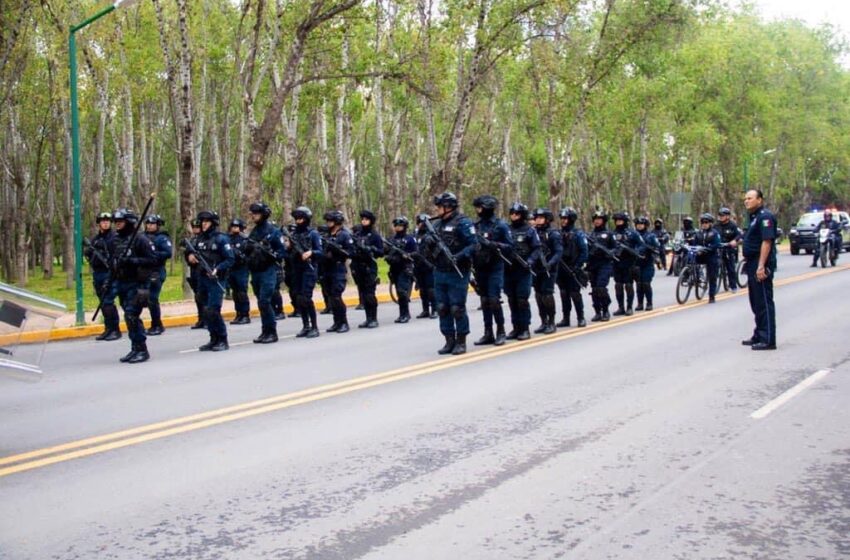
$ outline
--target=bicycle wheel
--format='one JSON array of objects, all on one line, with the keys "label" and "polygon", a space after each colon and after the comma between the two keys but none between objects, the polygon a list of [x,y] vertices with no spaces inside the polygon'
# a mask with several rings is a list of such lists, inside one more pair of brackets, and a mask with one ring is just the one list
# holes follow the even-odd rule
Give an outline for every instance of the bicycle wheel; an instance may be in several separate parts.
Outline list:
[{"label": "bicycle wheel", "polygon": [[691,267],[687,266],[682,269],[682,270],[678,277],[676,289],[676,299],[679,304],[685,304],[689,297],[691,291],[692,285],[690,281]]},{"label": "bicycle wheel", "polygon": [[696,280],[693,282],[694,286],[694,294],[697,300],[702,300],[708,290],[708,284],[707,273],[705,265],[696,265]]},{"label": "bicycle wheel", "polygon": [[726,265],[725,259],[721,261],[720,273],[719,284],[722,288],[724,292],[729,290],[729,280]]},{"label": "bicycle wheel", "polygon": [[746,288],[748,284],[748,276],[746,272],[746,259],[742,259],[738,262],[737,273],[738,285],[742,288]]},{"label": "bicycle wheel", "polygon": [[394,281],[390,281],[389,286],[389,293],[391,298],[394,303],[398,303],[398,299],[396,291],[396,284]]}]

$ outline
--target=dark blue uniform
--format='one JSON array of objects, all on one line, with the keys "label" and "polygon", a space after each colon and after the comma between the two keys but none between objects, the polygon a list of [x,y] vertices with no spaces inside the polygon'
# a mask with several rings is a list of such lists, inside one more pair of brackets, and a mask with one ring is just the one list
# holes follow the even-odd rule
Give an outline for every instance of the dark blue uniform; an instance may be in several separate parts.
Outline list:
[{"label": "dark blue uniform", "polygon": [[534,263],[534,269],[536,276],[533,277],[533,282],[538,310],[541,320],[541,327],[535,331],[548,334],[555,331],[555,322],[556,306],[554,297],[555,283],[559,267],[563,254],[563,243],[560,230],[549,224],[535,227],[541,243],[541,250],[538,259]]},{"label": "dark blue uniform", "polygon": [[124,314],[124,318],[133,351],[147,352],[145,331],[140,315],[148,301],[151,275],[158,265],[158,261],[153,244],[146,235],[138,235],[130,246],[133,229],[129,223],[113,236],[110,253],[113,257],[113,263],[115,290]]},{"label": "dark blue uniform", "polygon": [[432,247],[428,246],[434,242],[430,239],[424,224],[420,224],[416,232],[417,250],[417,255],[414,256],[414,277],[420,294],[420,298],[422,306],[422,312],[416,318],[436,318],[437,316],[434,283],[434,266],[429,260],[428,255],[433,253]]},{"label": "dark blue uniform", "polygon": [[224,294],[224,286],[227,281],[228,273],[234,264],[235,258],[228,236],[212,226],[206,231],[200,233],[195,245],[198,255],[204,259],[216,276],[201,270],[198,276],[198,289],[204,310],[204,322],[210,335],[211,343],[221,342],[227,345],[227,330],[221,315],[221,310]]},{"label": "dark blue uniform", "polygon": [[666,248],[671,238],[670,233],[662,226],[655,226],[652,232],[654,234],[660,245],[660,252],[658,256],[658,260],[661,270],[667,270],[666,252]]},{"label": "dark blue uniform", "polygon": [[[191,328],[194,329],[206,328],[204,321],[204,317],[203,302],[199,288],[199,278],[201,273],[199,265],[188,262],[188,252],[184,252],[184,258],[189,268],[189,274],[187,282],[193,291],[194,301],[196,305],[196,309],[198,320]],[[199,236],[194,236],[189,240],[194,247],[197,243]]]},{"label": "dark blue uniform", "polygon": [[344,326],[342,332],[348,332],[347,309],[342,297],[347,283],[347,272],[346,261],[354,252],[354,241],[350,232],[346,229],[341,227],[334,233],[328,233],[324,248],[324,265],[321,270],[324,276],[323,282],[328,292],[328,298],[333,318],[333,324],[327,331],[332,332],[340,332],[340,328]]},{"label": "dark blue uniform", "polygon": [[234,263],[227,278],[227,282],[232,293],[236,314],[236,318],[231,324],[250,323],[250,301],[248,295],[249,271],[245,257],[245,252],[247,244],[247,237],[242,233],[229,233],[229,243],[234,255]]},{"label": "dark blue uniform", "polygon": [[697,263],[706,265],[708,276],[710,301],[716,295],[718,288],[719,258],[720,258],[719,252],[721,248],[720,234],[713,226],[705,230],[700,230],[690,239],[689,244],[693,246],[701,246],[706,250],[697,256]]},{"label": "dark blue uniform", "polygon": [[495,320],[497,335],[505,335],[505,322],[501,299],[501,295],[504,285],[504,275],[505,263],[503,257],[512,253],[513,249],[513,242],[509,226],[502,220],[492,216],[481,219],[475,224],[479,242],[479,246],[474,255],[473,264],[480,297],[485,330],[485,339],[493,338],[493,324]]},{"label": "dark blue uniform", "polygon": [[151,334],[159,334],[163,326],[161,320],[160,296],[164,282],[167,275],[165,263],[172,258],[173,252],[173,247],[168,233],[163,231],[156,232],[147,234],[148,238],[152,241],[157,259],[157,265],[152,275],[150,285],[150,296],[149,307],[151,318]]},{"label": "dark blue uniform", "polygon": [[417,250],[417,243],[413,236],[404,231],[396,233],[394,237],[387,240],[396,250],[387,249],[385,258],[389,265],[389,280],[395,285],[399,308],[399,317],[396,322],[407,322],[410,318],[409,304],[414,280],[413,263],[413,255]]},{"label": "dark blue uniform", "polygon": [[92,273],[95,293],[99,299],[105,327],[104,333],[97,338],[102,339],[106,338],[115,339],[120,338],[119,317],[115,303],[116,294],[115,287],[115,282],[111,282],[110,260],[112,260],[111,247],[116,233],[110,229],[105,232],[100,232],[90,240],[90,247],[86,247],[85,256],[89,261]]},{"label": "dark blue uniform", "polygon": [[613,252],[617,248],[612,232],[604,225],[593,229],[588,236],[589,248],[588,266],[589,280],[591,288],[591,296],[595,314],[592,320],[596,321],[608,319],[611,300],[608,289],[608,285],[613,271],[613,260],[603,249]]},{"label": "dark blue uniform", "polygon": [[526,338],[531,319],[531,310],[529,301],[532,285],[532,268],[535,262],[540,258],[541,242],[538,234],[534,227],[528,224],[523,220],[519,220],[510,224],[511,236],[514,242],[514,252],[511,259],[512,264],[505,267],[505,284],[504,289],[509,305],[513,330],[508,334],[507,339]]},{"label": "dark blue uniform", "polygon": [[[306,224],[297,225],[294,231],[290,234],[293,241],[288,248],[288,252],[292,266],[292,293],[295,304],[301,316],[303,327],[302,331],[306,336],[306,331],[317,330],[317,316],[313,298],[313,294],[318,278],[318,263],[323,257],[323,250],[321,238],[318,232]],[[308,251],[312,253],[309,259],[305,260],[300,256]]]},{"label": "dark blue uniform", "polygon": [[457,338],[464,341],[470,330],[466,306],[472,260],[477,245],[474,225],[470,219],[454,210],[451,214],[435,221],[435,231],[454,258],[461,275],[458,274],[448,257],[440,251],[433,255],[435,287],[435,295],[440,324],[440,332],[448,338]]},{"label": "dark blue uniform", "polygon": [[587,278],[584,267],[588,260],[588,245],[585,233],[573,224],[569,224],[561,229],[563,247],[562,262],[558,270],[557,278],[562,306],[563,320],[556,325],[563,327],[570,326],[570,316],[573,306],[575,308],[577,320],[580,324],[584,322],[584,307],[581,293],[581,289],[587,286]]},{"label": "dark blue uniform", "polygon": [[359,300],[365,311],[366,321],[359,326],[364,327],[377,323],[377,312],[378,304],[376,294],[376,290],[378,270],[376,259],[384,255],[383,242],[380,235],[374,231],[372,226],[365,227],[361,225],[354,228],[353,235],[356,249],[352,259],[351,266],[352,276],[358,289]]},{"label": "dark blue uniform", "polygon": [[248,237],[250,241],[245,249],[247,265],[251,274],[251,285],[256,298],[261,317],[263,333],[276,335],[276,323],[275,314],[272,304],[272,299],[278,279],[279,264],[285,253],[279,230],[266,220],[255,226]]},{"label": "dark blue uniform", "polygon": [[[749,216],[750,223],[744,234],[743,243],[743,255],[746,260],[746,268],[748,276],[748,288],[750,304],[755,317],[755,328],[752,338],[752,342],[760,342],[772,346],[776,346],[776,330],[775,307],[773,295],[773,278],[776,268],[776,253],[775,242],[777,235],[777,224],[776,217],[768,210],[762,206]],[[762,242],[769,241],[772,245],[770,254],[765,265],[767,277],[764,281],[758,281],[757,274]]]},{"label": "dark blue uniform", "polygon": [[[833,219],[828,220],[822,220],[814,230],[814,233],[817,238],[821,229],[829,229],[833,241],[833,245],[838,254],[841,252],[843,245],[841,234],[842,224]],[[814,252],[812,266],[816,266],[821,252],[818,250]]]},{"label": "dark blue uniform", "polygon": [[[738,249],[737,244],[742,239],[742,231],[734,221],[731,220],[725,223],[719,222],[716,227],[717,230],[720,234],[721,245],[720,254],[720,265],[725,270],[730,290],[736,291],[738,287],[737,278]],[[733,242],[737,243],[734,248],[729,244]]]},{"label": "dark blue uniform", "polygon": [[[615,293],[619,309],[613,315],[632,315],[635,295],[635,289],[634,285],[639,275],[638,261],[645,251],[644,239],[634,230],[624,225],[616,227],[612,235],[619,248],[618,261],[613,264],[613,275],[615,283]],[[624,247],[638,253],[638,257],[622,248]]]},{"label": "dark blue uniform", "polygon": [[[655,272],[655,256],[663,252],[663,247],[653,231],[645,230],[643,232],[637,231],[641,236],[645,246],[645,250],[641,259],[638,260],[639,271],[637,287],[637,310],[641,310],[645,309],[649,310],[653,310],[653,293],[652,282]],[[645,301],[646,307],[643,306]]]}]

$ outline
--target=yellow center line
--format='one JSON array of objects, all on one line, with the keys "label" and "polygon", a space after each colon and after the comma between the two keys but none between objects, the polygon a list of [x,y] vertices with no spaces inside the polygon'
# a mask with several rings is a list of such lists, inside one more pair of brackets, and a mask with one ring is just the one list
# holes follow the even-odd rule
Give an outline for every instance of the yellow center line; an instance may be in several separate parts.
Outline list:
[{"label": "yellow center line", "polygon": [[[443,358],[369,375],[239,404],[114,432],[0,458],[0,465],[10,465],[0,469],[0,477],[184,433],[363,390],[452,368],[470,364],[622,326],[706,304],[706,301],[693,301],[683,305],[668,306],[638,315],[555,334],[499,347],[493,347],[458,356]],[[819,270],[776,281],[775,286],[782,286],[849,269],[850,265]],[[718,301],[743,296],[743,291],[736,294],[729,293],[716,296]]]}]

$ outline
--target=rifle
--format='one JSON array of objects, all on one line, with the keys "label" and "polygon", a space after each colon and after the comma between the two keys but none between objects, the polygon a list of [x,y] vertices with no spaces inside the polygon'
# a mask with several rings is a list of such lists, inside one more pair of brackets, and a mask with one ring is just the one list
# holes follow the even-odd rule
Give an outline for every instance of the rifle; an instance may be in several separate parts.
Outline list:
[{"label": "rifle", "polygon": [[601,245],[591,236],[586,236],[587,240],[589,244],[595,249],[600,251],[611,259],[616,262],[620,262],[620,260],[613,250],[607,248]]},{"label": "rifle", "polygon": [[91,250],[92,254],[100,260],[106,268],[110,268],[109,260],[99,251],[95,247],[88,238],[83,238],[83,244],[86,248]]},{"label": "rifle", "polygon": [[498,245],[493,241],[486,238],[480,233],[476,232],[476,237],[486,242],[481,245],[488,248],[492,248],[501,260],[503,260],[506,264],[511,265],[511,261],[505,257]]},{"label": "rifle", "polygon": [[[291,235],[287,228],[283,227],[280,230],[283,237],[289,241],[291,247],[298,253],[299,257],[310,250],[305,248],[299,241]],[[313,270],[313,264],[310,260],[304,261],[302,256],[302,262],[306,262],[308,267]],[[272,251],[267,251],[270,253]]]},{"label": "rifle", "polygon": [[323,240],[327,246],[338,252],[340,254],[346,259],[351,258],[351,255],[337,243],[331,239],[330,235],[326,235],[328,236],[323,236]]},{"label": "rifle", "polygon": [[641,259],[642,255],[630,247],[625,244],[615,240],[615,242],[621,254],[624,252],[631,255],[637,259]]},{"label": "rifle", "polygon": [[448,247],[446,246],[444,241],[438,236],[432,223],[431,224],[432,216],[423,221],[429,233],[433,238],[439,250],[449,261],[452,265],[455,271],[458,273],[459,277],[463,278],[464,276],[458,266],[454,257]]},{"label": "rifle", "polygon": [[559,262],[559,266],[572,277],[573,280],[581,287],[587,287],[587,280],[586,275],[582,275],[584,276],[583,280],[579,278],[575,270],[574,270],[562,260]]},{"label": "rifle", "polygon": [[268,247],[259,241],[250,237],[246,237],[246,242],[250,245],[257,248],[271,258],[272,258],[275,263],[278,263],[280,261],[279,257],[272,252]]},{"label": "rifle", "polygon": [[[155,198],[156,194],[154,191],[150,196],[140,216],[127,245],[127,251],[132,251],[135,241],[147,215]],[[118,269],[126,257],[126,252],[118,257],[110,268],[110,275],[105,285],[107,288],[112,285],[114,270]],[[103,294],[99,296],[99,303],[92,317],[92,321],[94,321],[102,309],[104,297],[109,290],[103,290]]]},{"label": "rifle", "polygon": [[214,278],[219,288],[225,292],[225,288],[214,274],[214,270],[202,255],[198,252],[189,239],[183,239],[181,245],[191,254],[195,255],[202,269],[207,275],[210,278]]},{"label": "rifle", "polygon": [[395,253],[399,254],[402,259],[407,260],[412,262],[413,258],[410,253],[408,253],[396,245],[392,243],[386,238],[382,236],[381,239],[387,249],[391,253]]}]

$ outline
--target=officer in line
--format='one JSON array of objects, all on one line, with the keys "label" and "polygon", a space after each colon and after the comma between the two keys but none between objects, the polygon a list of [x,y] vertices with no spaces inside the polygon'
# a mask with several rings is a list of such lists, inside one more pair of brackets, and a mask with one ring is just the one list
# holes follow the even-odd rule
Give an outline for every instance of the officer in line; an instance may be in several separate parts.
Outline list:
[{"label": "officer in line", "polygon": [[247,237],[244,233],[247,225],[242,219],[234,218],[229,225],[229,242],[234,255],[235,261],[228,274],[227,282],[232,294],[236,315],[230,324],[235,325],[250,324],[250,302],[248,294],[249,276],[249,271],[245,257],[245,251],[248,243]]},{"label": "officer in line", "polygon": [[445,338],[445,345],[437,351],[440,355],[450,354],[459,355],[466,353],[466,339],[469,333],[469,320],[466,307],[472,259],[477,246],[474,223],[458,210],[459,203],[456,195],[450,192],[446,192],[434,198],[434,202],[438,216],[433,226],[440,243],[435,240],[431,246],[434,251],[430,259],[435,265],[434,280],[436,301],[441,331]]},{"label": "officer in line", "polygon": [[261,334],[253,340],[254,343],[263,344],[278,342],[275,314],[272,304],[272,297],[277,281],[278,263],[283,259],[285,251],[281,239],[281,232],[268,221],[272,211],[265,203],[257,202],[250,205],[249,210],[254,227],[248,237],[249,241],[245,249],[245,256],[247,265],[251,274],[251,285],[257,300],[257,305],[260,313],[262,327]]},{"label": "officer in line", "polygon": [[649,311],[653,310],[653,293],[652,282],[655,272],[655,256],[663,252],[663,248],[653,231],[649,230],[649,221],[648,217],[642,216],[635,220],[635,225],[637,233],[641,236],[645,246],[645,250],[642,256],[638,261],[639,270],[637,288],[637,305],[635,310],[640,311],[644,310]]},{"label": "officer in line", "polygon": [[409,305],[414,280],[413,267],[413,256],[417,250],[417,244],[414,236],[408,233],[409,221],[406,216],[398,216],[393,221],[394,236],[388,240],[396,250],[387,250],[385,258],[389,265],[389,279],[395,286],[399,309],[399,316],[394,322],[404,324],[411,320]]},{"label": "officer in line", "polygon": [[563,254],[563,244],[560,230],[552,226],[554,215],[549,208],[536,208],[533,214],[534,225],[541,242],[540,256],[534,264],[535,275],[533,281],[537,306],[541,320],[541,324],[534,332],[540,334],[551,334],[556,332],[555,322],[556,308],[554,295],[555,281]]},{"label": "officer in line", "polygon": [[323,271],[325,277],[324,282],[328,291],[329,304],[333,317],[333,324],[325,332],[348,333],[350,329],[347,319],[347,309],[342,297],[346,286],[347,278],[346,260],[354,253],[354,242],[350,233],[344,226],[344,214],[337,209],[324,214],[324,219],[328,227],[328,242],[325,247],[324,256],[325,264]]},{"label": "officer in line", "polygon": [[326,240],[328,239],[330,228],[326,225],[318,225],[316,229],[322,240],[324,257],[318,262],[318,283],[323,301],[324,307],[319,314],[324,315],[332,314],[330,299],[330,295],[327,280],[329,277],[326,270],[329,264],[327,256],[327,245]]},{"label": "officer in line", "polygon": [[438,318],[434,286],[434,266],[425,256],[433,252],[427,243],[432,243],[425,223],[430,217],[426,214],[422,213],[417,215],[415,236],[417,243],[417,254],[414,258],[414,276],[420,295],[420,300],[422,307],[422,312],[415,318]]},{"label": "officer in line", "polygon": [[661,248],[657,262],[659,270],[667,270],[667,259],[666,248],[670,241],[671,237],[669,232],[665,229],[663,220],[659,219],[655,219],[654,224],[653,234],[659,242]]},{"label": "officer in line", "polygon": [[509,340],[526,340],[530,338],[529,328],[531,319],[531,310],[529,301],[532,285],[532,268],[535,262],[540,258],[541,244],[540,239],[535,228],[528,223],[529,207],[517,201],[509,208],[509,214],[511,238],[514,242],[514,250],[510,257],[511,264],[505,267],[504,291],[507,297],[511,314],[512,330],[505,336]]},{"label": "officer in line", "polygon": [[[843,247],[843,243],[841,235],[842,224],[841,224],[836,220],[834,220],[831,210],[826,209],[824,212],[822,221],[820,221],[814,231],[815,236],[818,237],[820,229],[828,229],[832,238],[835,249],[839,254]],[[815,250],[811,267],[816,267],[819,259],[819,251]]]},{"label": "officer in line", "polygon": [[734,293],[737,292],[738,286],[737,279],[738,245],[742,237],[742,231],[738,226],[731,218],[731,210],[727,207],[720,207],[718,214],[718,224],[716,228],[720,234],[721,248],[721,264],[725,269],[730,290]]},{"label": "officer in line", "polygon": [[746,260],[746,266],[748,277],[748,292],[750,304],[755,317],[755,329],[751,338],[741,341],[746,346],[751,346],[752,350],[776,350],[776,328],[775,307],[773,295],[773,279],[776,269],[776,255],[775,242],[777,235],[777,220],[773,213],[764,207],[763,193],[759,190],[751,190],[746,193],[744,203],[749,215],[749,225],[743,237],[743,255]]},{"label": "officer in line", "polygon": [[560,327],[569,327],[572,309],[575,308],[578,328],[586,326],[581,289],[587,286],[587,277],[584,268],[588,259],[588,246],[585,233],[575,225],[579,216],[572,207],[566,207],[559,212],[563,249],[562,263],[558,268],[557,279],[562,307],[563,319],[555,326]]},{"label": "officer in line", "polygon": [[142,310],[148,303],[151,275],[158,265],[158,261],[153,244],[146,235],[133,235],[139,224],[139,217],[131,210],[123,208],[112,213],[117,235],[113,237],[110,253],[113,257],[112,268],[114,272],[115,291],[124,313],[124,318],[131,344],[131,351],[119,360],[124,363],[139,363],[147,361],[150,357],[146,344],[146,336],[144,326],[140,316]]},{"label": "officer in line", "polygon": [[[188,259],[188,253],[184,252],[184,258],[189,267],[189,274],[187,278],[187,282],[192,290],[196,307],[197,321],[189,328],[193,330],[206,328],[204,321],[204,311],[203,302],[199,288],[199,278],[200,274],[199,265],[191,263]],[[201,222],[196,218],[191,221],[190,225],[191,235],[190,240],[193,246],[197,244],[199,238],[201,233]]]},{"label": "officer in line", "polygon": [[627,212],[623,211],[614,214],[615,229],[612,235],[619,249],[618,259],[613,266],[613,273],[615,284],[615,294],[618,305],[618,309],[614,312],[613,316],[632,315],[635,293],[634,285],[637,276],[636,272],[639,257],[643,255],[645,248],[642,237],[633,229],[629,227],[630,218]]},{"label": "officer in line", "polygon": [[153,273],[150,284],[150,292],[149,307],[151,319],[151,325],[146,334],[150,336],[161,335],[165,331],[161,318],[160,295],[167,275],[165,263],[173,257],[173,248],[171,240],[167,232],[160,230],[166,224],[159,214],[152,214],[145,219],[145,233],[154,245],[157,259],[157,266]]},{"label": "officer in line", "polygon": [[[279,321],[285,319],[287,316],[284,310],[284,302],[282,292],[282,285],[289,295],[293,309],[287,317],[291,317],[300,318],[300,312],[296,304],[293,289],[293,280],[294,274],[293,257],[287,253],[278,266],[275,287],[272,298],[272,303],[275,313],[275,318]],[[290,223],[285,226],[287,232],[291,235],[295,230],[296,226],[294,223]],[[273,225],[277,226],[273,221]]]},{"label": "officer in line", "polygon": [[384,255],[383,242],[380,235],[374,231],[376,219],[375,214],[367,209],[360,211],[360,226],[354,230],[353,235],[356,249],[351,264],[352,275],[358,290],[359,300],[365,310],[366,320],[357,326],[361,328],[378,328],[377,313],[378,303],[376,294],[377,278],[378,272],[376,259]]},{"label": "officer in line", "polygon": [[295,304],[301,316],[303,328],[295,335],[299,338],[315,338],[319,336],[316,308],[312,298],[314,289],[318,280],[318,263],[323,257],[322,241],[317,231],[311,227],[312,212],[307,206],[300,206],[290,213],[295,222],[296,228],[285,241],[286,250],[290,256],[293,267],[293,282],[292,291]]},{"label": "officer in line", "polygon": [[112,214],[108,212],[101,212],[96,216],[97,233],[89,242],[85,249],[84,254],[90,264],[95,292],[99,299],[104,320],[104,331],[95,338],[99,341],[110,341],[122,338],[119,326],[119,317],[115,302],[115,283],[110,281],[111,277],[110,264],[112,260],[111,248],[113,239],[116,234],[112,229]]},{"label": "officer in line", "polygon": [[[697,231],[694,226],[694,221],[692,217],[688,216],[683,218],[682,222],[683,244],[690,245],[693,238],[696,235]],[[680,260],[683,256],[683,248],[678,253],[674,253],[671,257],[671,264],[668,272],[668,276],[674,275],[678,275],[680,267]]]},{"label": "officer in line", "polygon": [[709,291],[709,303],[715,303],[715,297],[718,290],[719,254],[721,247],[720,234],[714,227],[715,220],[713,215],[709,213],[703,213],[700,218],[700,229],[689,241],[690,245],[703,247],[705,251],[697,256],[697,263],[706,265],[708,275]]},{"label": "officer in line", "polygon": [[596,210],[592,217],[593,229],[588,236],[589,245],[588,270],[591,289],[591,297],[595,313],[591,320],[593,322],[610,320],[610,305],[611,301],[608,286],[613,270],[613,260],[611,256],[616,248],[616,243],[611,232],[607,227],[608,215],[602,210]]},{"label": "officer in line", "polygon": [[[496,217],[495,211],[498,201],[493,195],[483,195],[474,199],[473,204],[479,219],[475,224],[478,246],[473,259],[473,266],[480,296],[484,327],[484,335],[473,344],[502,346],[506,342],[505,320],[501,300],[501,295],[504,284],[504,255],[510,255],[513,251],[513,244],[509,228],[506,222]],[[496,331],[494,336],[493,324],[495,320]]]},{"label": "officer in line", "polygon": [[199,266],[198,286],[204,309],[204,321],[210,336],[209,342],[199,347],[199,351],[224,351],[229,349],[226,326],[221,315],[221,310],[224,294],[224,285],[227,281],[228,272],[234,264],[235,258],[228,236],[222,232],[218,231],[219,217],[216,212],[206,210],[198,213],[197,218],[201,224],[201,233],[198,237],[195,247],[196,252],[190,252],[187,257],[189,262]]}]

